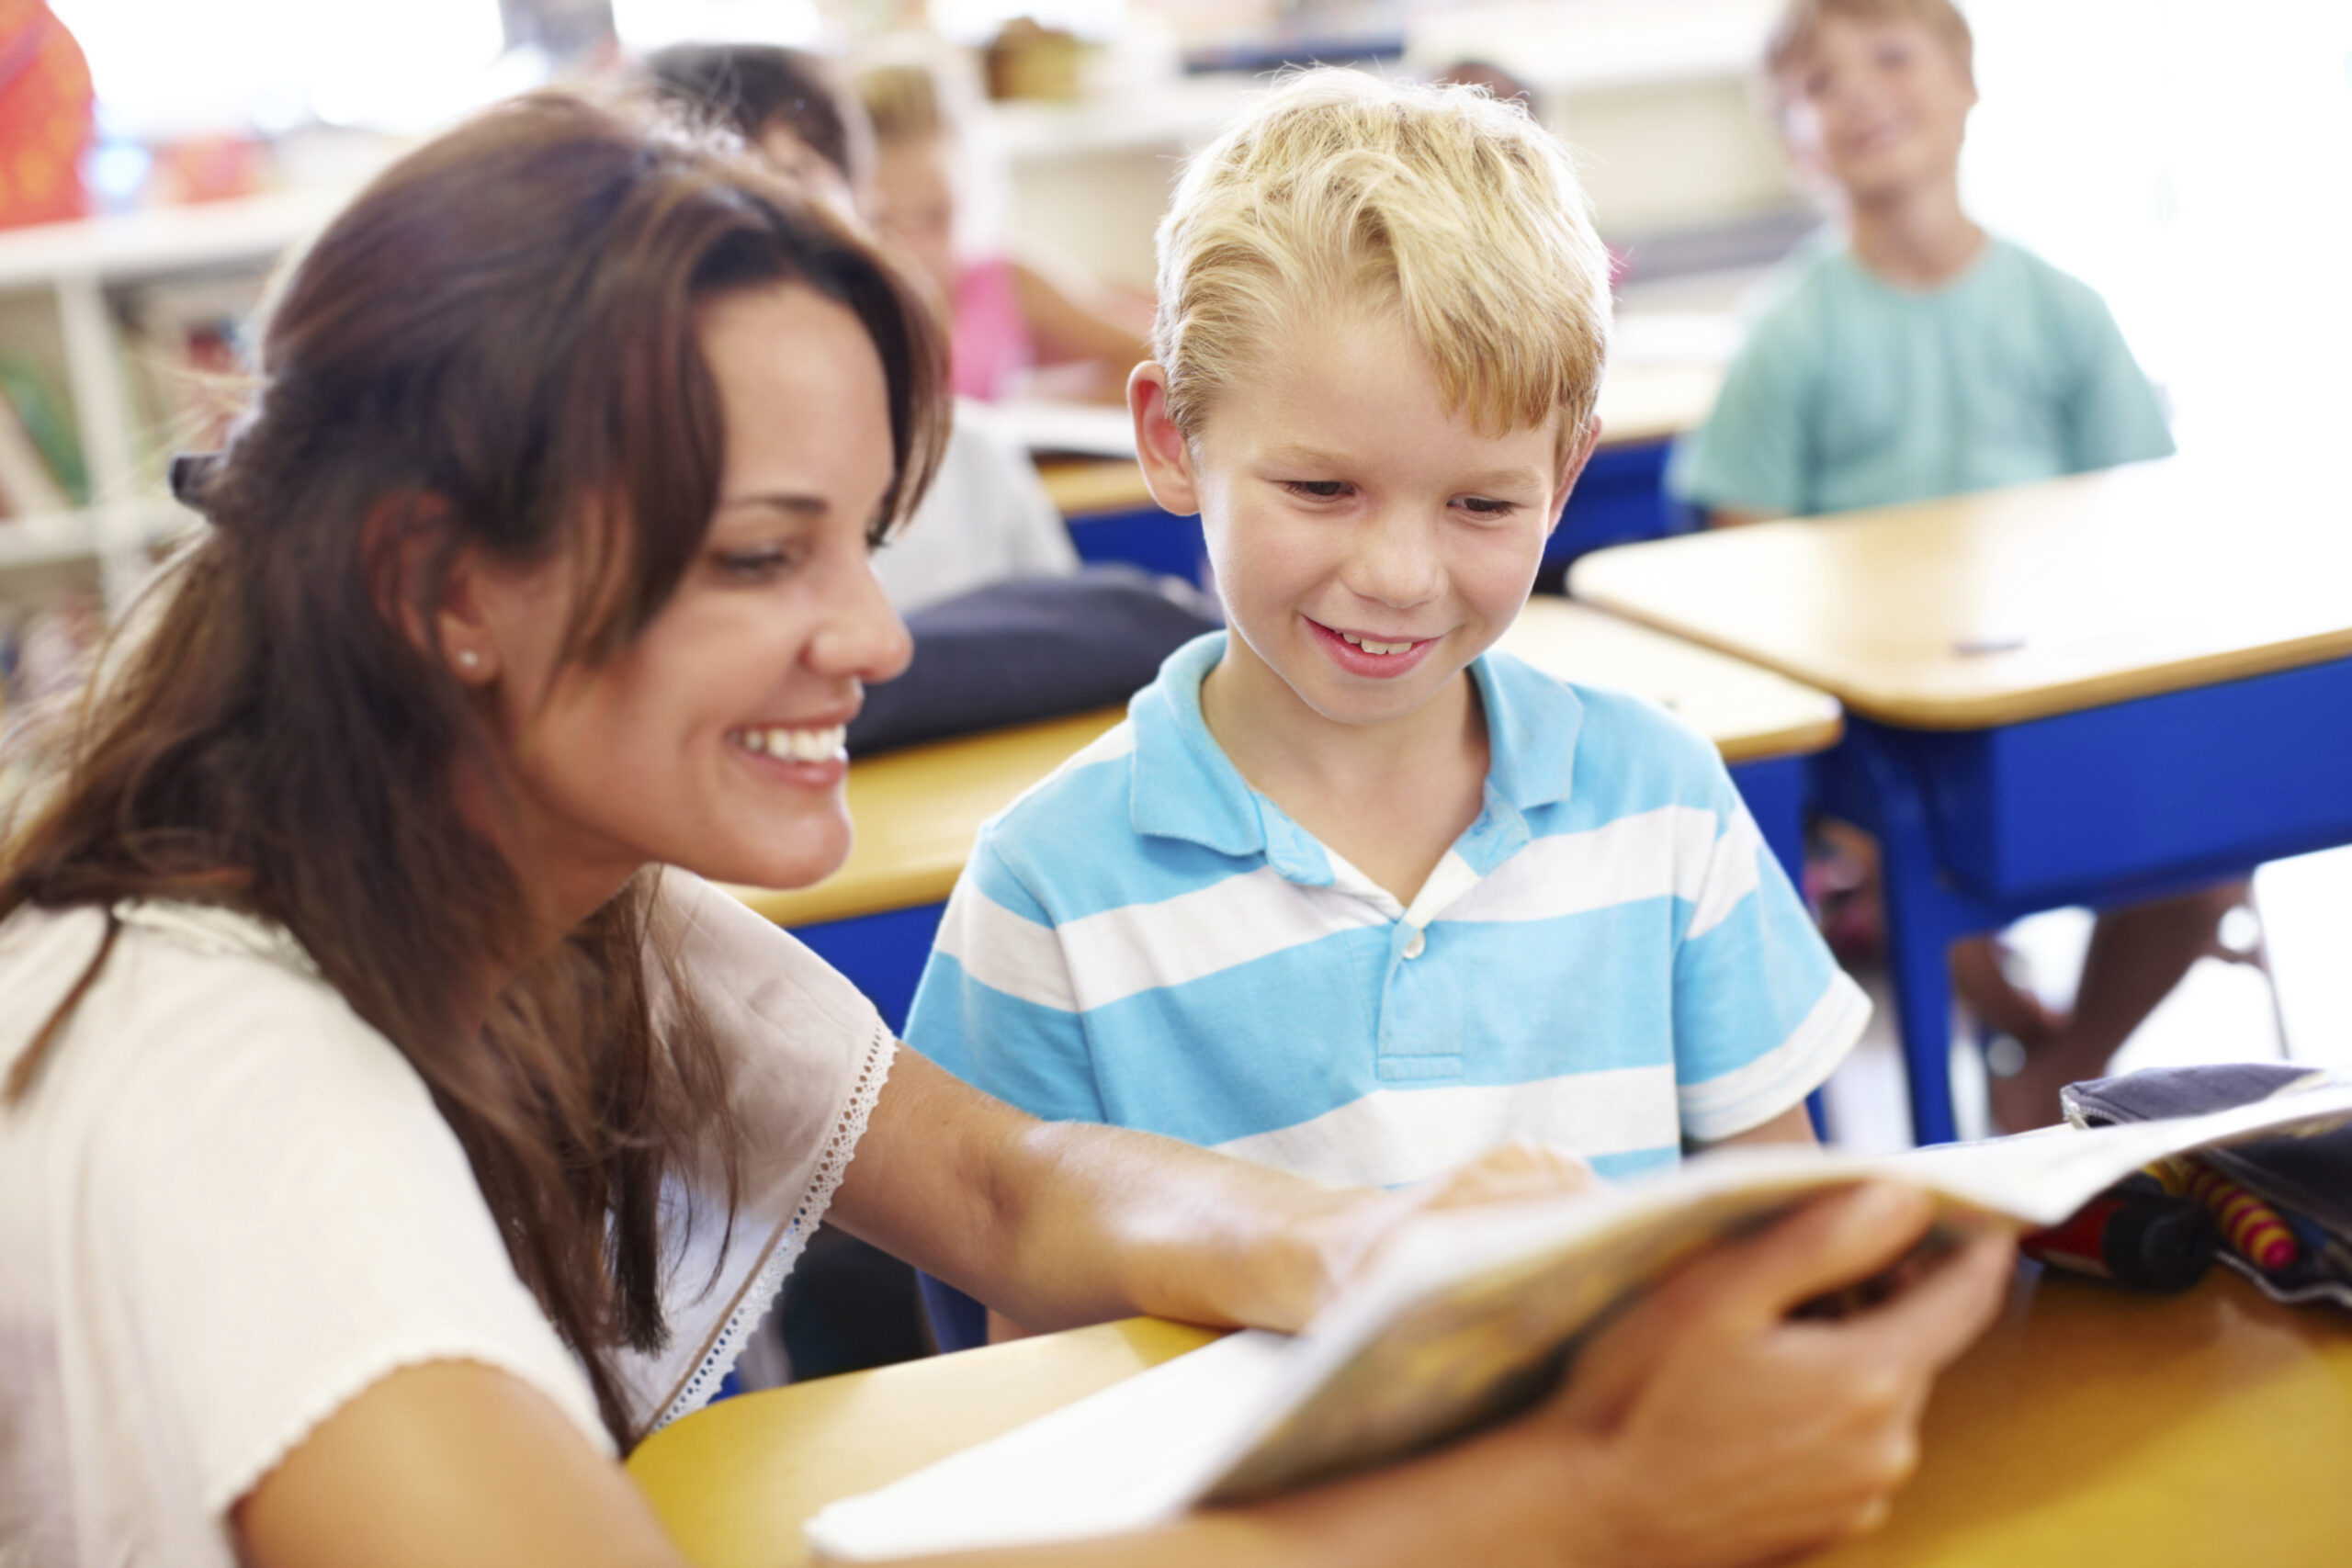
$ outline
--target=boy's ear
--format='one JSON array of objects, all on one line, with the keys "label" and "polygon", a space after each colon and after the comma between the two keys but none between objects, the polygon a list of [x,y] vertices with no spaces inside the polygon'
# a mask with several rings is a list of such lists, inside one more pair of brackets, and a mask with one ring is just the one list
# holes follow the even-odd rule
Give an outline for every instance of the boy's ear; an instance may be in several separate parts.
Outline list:
[{"label": "boy's ear", "polygon": [[1147,361],[1136,366],[1127,380],[1127,400],[1136,435],[1138,460],[1150,495],[1163,510],[1179,516],[1192,516],[1201,510],[1188,441],[1169,412],[1167,374],[1158,362]]},{"label": "boy's ear", "polygon": [[1547,532],[1557,527],[1573,488],[1595,451],[1602,425],[1600,415],[1596,413],[1589,416],[1578,440],[1566,447],[1556,479],[1551,521]]}]

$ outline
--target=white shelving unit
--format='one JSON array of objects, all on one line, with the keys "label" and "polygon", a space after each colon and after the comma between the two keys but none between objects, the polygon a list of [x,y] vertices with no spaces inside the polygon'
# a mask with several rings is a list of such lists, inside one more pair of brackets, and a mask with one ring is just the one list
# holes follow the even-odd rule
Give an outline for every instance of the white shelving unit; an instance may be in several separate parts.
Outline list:
[{"label": "white shelving unit", "polygon": [[94,502],[84,511],[0,520],[0,598],[31,580],[95,568],[108,606],[119,609],[141,580],[148,544],[187,522],[191,514],[141,481],[140,432],[108,292],[158,280],[244,273],[258,278],[332,216],[345,192],[300,191],[0,232],[0,300],[10,322],[54,349],[75,418]]}]

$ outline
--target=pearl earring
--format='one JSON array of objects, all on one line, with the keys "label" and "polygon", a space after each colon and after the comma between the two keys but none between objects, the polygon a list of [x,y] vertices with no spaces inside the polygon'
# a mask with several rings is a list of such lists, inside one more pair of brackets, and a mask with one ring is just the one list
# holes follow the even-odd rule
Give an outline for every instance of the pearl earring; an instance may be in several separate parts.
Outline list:
[{"label": "pearl earring", "polygon": [[457,655],[458,664],[469,671],[475,669],[480,664],[480,655],[473,649],[460,649]]}]

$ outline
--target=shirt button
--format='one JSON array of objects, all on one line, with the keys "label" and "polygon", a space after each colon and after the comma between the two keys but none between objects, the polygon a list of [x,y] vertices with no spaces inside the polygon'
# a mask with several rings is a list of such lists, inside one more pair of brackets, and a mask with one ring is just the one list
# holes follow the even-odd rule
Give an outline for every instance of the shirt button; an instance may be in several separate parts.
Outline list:
[{"label": "shirt button", "polygon": [[1424,951],[1426,943],[1425,931],[1416,931],[1402,951],[1402,956],[1408,960],[1417,958]]}]

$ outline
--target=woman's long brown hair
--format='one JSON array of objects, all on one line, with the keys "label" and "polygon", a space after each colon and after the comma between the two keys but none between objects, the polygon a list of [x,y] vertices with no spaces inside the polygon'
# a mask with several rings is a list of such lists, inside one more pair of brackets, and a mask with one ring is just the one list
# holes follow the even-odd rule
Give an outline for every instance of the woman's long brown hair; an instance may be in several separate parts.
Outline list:
[{"label": "woman's long brown hair", "polygon": [[[464,547],[525,564],[571,555],[582,583],[569,654],[592,664],[624,648],[658,613],[701,549],[724,461],[718,392],[697,344],[697,307],[727,291],[797,280],[846,305],[866,326],[886,369],[897,476],[877,535],[912,509],[944,439],[944,348],[919,295],[867,245],[734,150],[623,104],[548,93],[498,107],[416,151],[380,175],[318,239],[286,281],[263,338],[258,391],[230,445],[194,486],[213,526],[175,556],[52,742],[54,772],[0,853],[0,915],[160,897],[220,904],[284,924],[349,1004],[413,1063],[461,1141],[519,1273],[587,1365],[605,1423],[625,1448],[632,1441],[609,1353],[663,1343],[662,1186],[687,1151],[723,1164],[731,1206],[740,1143],[720,1055],[675,964],[649,949],[650,877],[642,877],[550,953],[522,952],[526,895],[516,869],[458,808],[458,779],[503,777],[486,714],[430,643],[442,568]],[[14,1066],[0,1100],[22,1100],[113,943],[109,934],[70,998]],[[681,1005],[655,1035],[647,964],[663,964]],[[515,975],[483,1016],[480,985],[486,961]]]}]

